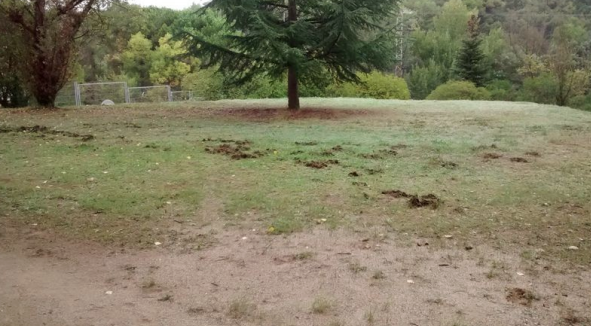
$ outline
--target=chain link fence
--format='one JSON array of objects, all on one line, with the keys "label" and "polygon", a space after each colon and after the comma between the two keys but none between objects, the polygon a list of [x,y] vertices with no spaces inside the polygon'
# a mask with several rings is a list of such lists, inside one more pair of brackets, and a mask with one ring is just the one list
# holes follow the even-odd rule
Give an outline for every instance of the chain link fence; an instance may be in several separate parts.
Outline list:
[{"label": "chain link fence", "polygon": [[126,82],[77,83],[75,82],[73,87],[66,87],[59,92],[56,101],[56,105],[61,107],[68,106],[103,105],[108,105],[130,103],[150,103],[173,102],[190,101],[195,100],[192,91],[172,91],[171,87],[166,85],[161,86],[129,87]]}]

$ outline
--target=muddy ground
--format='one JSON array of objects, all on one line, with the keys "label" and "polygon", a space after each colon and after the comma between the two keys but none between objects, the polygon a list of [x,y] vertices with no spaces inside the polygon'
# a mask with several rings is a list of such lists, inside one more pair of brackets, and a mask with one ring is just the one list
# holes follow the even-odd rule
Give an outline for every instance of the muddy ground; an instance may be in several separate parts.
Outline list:
[{"label": "muddy ground", "polygon": [[416,245],[402,245],[395,234],[375,234],[369,237],[347,231],[328,231],[319,227],[315,231],[282,237],[268,235],[258,230],[225,230],[214,235],[216,244],[204,250],[187,253],[158,246],[151,250],[137,251],[107,248],[94,244],[66,242],[45,232],[7,230],[1,235],[0,258],[0,326],[31,325],[269,325],[412,325],[590,325],[591,273],[578,270],[558,272],[543,262],[525,268],[521,258],[510,253],[501,253],[485,246],[455,247],[464,249],[433,249],[428,239],[416,239]]}]

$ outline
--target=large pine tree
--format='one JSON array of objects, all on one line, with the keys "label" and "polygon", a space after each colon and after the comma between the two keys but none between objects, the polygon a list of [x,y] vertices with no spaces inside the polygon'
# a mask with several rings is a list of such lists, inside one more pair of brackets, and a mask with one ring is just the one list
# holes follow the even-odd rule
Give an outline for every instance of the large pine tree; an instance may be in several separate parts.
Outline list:
[{"label": "large pine tree", "polygon": [[478,87],[482,87],[485,85],[487,70],[484,61],[485,57],[481,48],[482,39],[480,37],[479,27],[480,21],[477,16],[472,16],[468,24],[468,37],[463,41],[463,45],[458,57],[456,65],[456,73],[460,79],[472,82]]},{"label": "large pine tree", "polygon": [[227,19],[232,35],[226,35],[219,43],[188,33],[187,38],[191,52],[203,58],[204,67],[217,66],[231,80],[237,83],[245,83],[258,74],[265,74],[278,79],[287,73],[288,85],[288,108],[299,109],[299,84],[302,79],[313,82],[318,74],[331,73],[337,80],[359,82],[356,72],[368,72],[374,69],[383,70],[391,67],[394,56],[393,49],[393,28],[387,24],[397,12],[398,0],[212,0],[204,9],[218,10]]}]

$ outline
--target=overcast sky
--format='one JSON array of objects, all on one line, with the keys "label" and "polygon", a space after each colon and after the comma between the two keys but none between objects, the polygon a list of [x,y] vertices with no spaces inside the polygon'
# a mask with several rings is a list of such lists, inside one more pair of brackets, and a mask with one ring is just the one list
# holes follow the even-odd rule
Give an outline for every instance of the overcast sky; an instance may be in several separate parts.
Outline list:
[{"label": "overcast sky", "polygon": [[131,3],[137,4],[143,6],[150,6],[165,7],[179,10],[184,9],[190,7],[193,3],[197,4],[201,4],[207,1],[203,0],[130,0],[130,4]]}]

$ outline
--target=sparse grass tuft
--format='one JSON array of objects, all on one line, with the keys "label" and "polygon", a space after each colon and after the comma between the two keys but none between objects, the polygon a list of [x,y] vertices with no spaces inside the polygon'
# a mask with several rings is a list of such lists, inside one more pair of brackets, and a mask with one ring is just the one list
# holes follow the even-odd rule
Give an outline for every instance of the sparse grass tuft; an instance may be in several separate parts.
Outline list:
[{"label": "sparse grass tuft", "polygon": [[333,305],[332,301],[324,297],[318,297],[313,301],[312,306],[312,312],[316,314],[324,314],[328,312],[332,307]]},{"label": "sparse grass tuft", "polygon": [[386,278],[386,276],[384,272],[380,270],[377,271],[376,270],[372,276],[372,279],[377,280],[381,280]]},{"label": "sparse grass tuft", "polygon": [[367,271],[367,267],[362,265],[358,262],[351,262],[349,265],[349,269],[352,273],[357,274]]},{"label": "sparse grass tuft", "polygon": [[311,259],[316,255],[312,252],[309,251],[305,252],[299,253],[293,256],[297,260],[302,261]]},{"label": "sparse grass tuft", "polygon": [[239,298],[241,299],[236,299],[231,302],[228,309],[227,314],[230,318],[238,320],[246,319],[255,315],[256,310],[256,306],[247,299],[245,298]]},{"label": "sparse grass tuft", "polygon": [[156,283],[155,280],[151,279],[148,279],[143,282],[142,283],[141,287],[143,288],[141,289],[147,290],[152,289],[156,287]]},{"label": "sparse grass tuft", "polygon": [[365,313],[364,317],[366,321],[368,326],[372,326],[375,325],[376,321],[375,311],[372,309],[371,309]]}]

